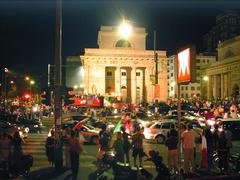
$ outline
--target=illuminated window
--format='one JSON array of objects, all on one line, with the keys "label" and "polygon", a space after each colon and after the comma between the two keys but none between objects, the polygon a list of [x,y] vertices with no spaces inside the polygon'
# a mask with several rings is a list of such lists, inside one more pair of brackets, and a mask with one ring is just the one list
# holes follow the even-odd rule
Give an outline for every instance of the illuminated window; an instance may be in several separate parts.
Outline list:
[{"label": "illuminated window", "polygon": [[115,46],[115,47],[122,48],[120,47],[125,48],[130,48],[131,46],[130,42],[124,39],[120,39],[122,40],[118,40]]}]

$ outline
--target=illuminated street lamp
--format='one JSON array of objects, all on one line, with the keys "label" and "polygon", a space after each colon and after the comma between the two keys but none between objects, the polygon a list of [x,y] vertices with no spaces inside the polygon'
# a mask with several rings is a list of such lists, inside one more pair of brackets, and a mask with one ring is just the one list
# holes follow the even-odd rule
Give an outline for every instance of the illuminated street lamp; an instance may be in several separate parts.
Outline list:
[{"label": "illuminated street lamp", "polygon": [[209,77],[208,76],[204,76],[203,79],[204,81],[208,81],[209,79]]},{"label": "illuminated street lamp", "polygon": [[76,86],[75,84],[73,88],[76,90],[78,88],[77,84]]},{"label": "illuminated street lamp", "polygon": [[132,26],[124,19],[122,24],[120,25],[118,29],[119,33],[122,37],[126,38],[130,37],[130,36],[132,32]]},{"label": "illuminated street lamp", "polygon": [[26,81],[29,81],[30,79],[27,75],[25,78]]},{"label": "illuminated street lamp", "polygon": [[31,89],[32,85],[36,84],[35,83],[35,82],[36,81],[32,80],[30,82],[30,92],[31,94]]}]

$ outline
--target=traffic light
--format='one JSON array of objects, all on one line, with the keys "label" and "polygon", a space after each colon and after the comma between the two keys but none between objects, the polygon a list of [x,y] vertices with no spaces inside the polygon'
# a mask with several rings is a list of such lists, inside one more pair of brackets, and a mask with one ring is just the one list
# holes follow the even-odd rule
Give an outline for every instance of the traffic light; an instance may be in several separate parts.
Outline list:
[{"label": "traffic light", "polygon": [[75,96],[74,93],[73,88],[67,88],[66,94],[65,97],[65,105],[69,105],[74,103],[73,97]]},{"label": "traffic light", "polygon": [[31,99],[31,94],[27,93],[24,93],[23,96],[23,100],[26,101],[30,101]]},{"label": "traffic light", "polygon": [[51,103],[50,96],[50,91],[48,90],[44,91],[41,93],[41,103],[46,105],[50,105],[51,104],[50,101]]}]

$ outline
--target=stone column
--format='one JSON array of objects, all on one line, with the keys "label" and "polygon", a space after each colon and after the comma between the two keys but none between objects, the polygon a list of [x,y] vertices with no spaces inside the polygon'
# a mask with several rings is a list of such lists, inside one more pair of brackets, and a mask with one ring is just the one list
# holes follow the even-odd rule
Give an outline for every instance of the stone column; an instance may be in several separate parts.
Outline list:
[{"label": "stone column", "polygon": [[132,67],[131,74],[131,97],[132,101],[131,101],[134,105],[136,102],[136,67]]},{"label": "stone column", "polygon": [[213,95],[212,94],[213,89],[212,88],[212,76],[209,76],[209,78],[207,82],[207,99],[211,99]]},{"label": "stone column", "polygon": [[215,100],[217,97],[217,75],[214,75],[213,78],[213,96]]},{"label": "stone column", "polygon": [[89,74],[90,67],[88,66],[84,66],[84,93],[88,94],[89,92],[89,79],[90,77],[89,76],[90,72]]},{"label": "stone column", "polygon": [[220,74],[220,83],[221,87],[220,85],[221,89],[220,93],[221,92],[220,98],[221,97],[222,100],[224,97],[224,74]]},{"label": "stone column", "polygon": [[115,93],[119,93],[118,94],[120,93],[121,79],[120,80],[121,76],[120,75],[121,71],[120,73],[120,68],[121,67],[117,66],[115,72]]},{"label": "stone column", "polygon": [[100,93],[101,95],[105,95],[106,91],[105,93],[106,87],[105,88],[106,84],[106,76],[105,78],[106,74],[106,66],[101,66],[100,71],[101,71],[102,79],[101,84],[100,88],[101,86],[100,92],[97,93]]},{"label": "stone column", "polygon": [[227,79],[227,87],[228,91],[227,95],[230,100],[232,92],[231,85],[231,72],[230,72],[226,75],[228,76]]}]

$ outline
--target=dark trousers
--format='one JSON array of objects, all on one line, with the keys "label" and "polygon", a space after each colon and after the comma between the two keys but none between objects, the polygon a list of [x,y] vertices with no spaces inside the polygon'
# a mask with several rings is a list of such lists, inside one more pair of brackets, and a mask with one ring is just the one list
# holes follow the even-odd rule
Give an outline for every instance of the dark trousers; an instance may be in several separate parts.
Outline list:
[{"label": "dark trousers", "polygon": [[219,162],[219,167],[221,170],[223,167],[226,171],[228,168],[228,151],[226,150],[218,150]]},{"label": "dark trousers", "polygon": [[129,163],[130,162],[129,155],[129,149],[127,148],[125,149],[124,150],[124,154],[126,157],[126,162]]},{"label": "dark trousers", "polygon": [[72,175],[72,179],[77,179],[77,177],[79,166],[79,153],[78,153],[74,151],[70,151],[70,157],[71,165]]}]

